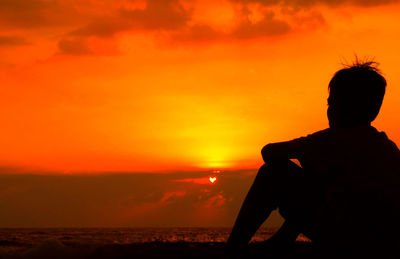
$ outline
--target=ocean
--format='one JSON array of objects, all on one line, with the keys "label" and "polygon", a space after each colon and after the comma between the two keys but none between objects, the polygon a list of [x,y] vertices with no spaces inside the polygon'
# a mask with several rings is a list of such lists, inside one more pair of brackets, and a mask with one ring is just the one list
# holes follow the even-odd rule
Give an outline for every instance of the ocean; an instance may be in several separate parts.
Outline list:
[{"label": "ocean", "polygon": [[[62,243],[68,245],[96,245],[119,244],[147,243],[152,242],[191,242],[198,243],[221,242],[225,242],[229,235],[231,228],[4,228],[0,230],[0,247],[4,249],[23,249],[32,247],[48,240],[57,240]],[[252,241],[262,241],[269,238],[276,230],[275,228],[261,228],[254,237]]]},{"label": "ocean", "polygon": [[[232,228],[2,228],[0,232],[0,259],[53,258],[126,258],[130,257],[135,258],[220,258],[224,253],[225,243]],[[255,243],[268,239],[278,229],[274,228],[261,228],[251,241]],[[300,241],[306,241],[301,236]]]}]

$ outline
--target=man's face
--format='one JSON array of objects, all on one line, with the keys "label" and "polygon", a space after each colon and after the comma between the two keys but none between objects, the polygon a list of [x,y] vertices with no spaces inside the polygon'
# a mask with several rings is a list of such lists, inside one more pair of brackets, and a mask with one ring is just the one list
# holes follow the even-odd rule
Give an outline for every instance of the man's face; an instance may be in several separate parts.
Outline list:
[{"label": "man's face", "polygon": [[328,104],[327,115],[329,122],[329,126],[332,127],[336,127],[345,126],[348,122],[344,119],[343,112],[338,105],[328,99]]},{"label": "man's face", "polygon": [[335,121],[334,116],[335,118],[335,113],[332,107],[332,106],[329,105],[327,111],[327,115],[329,123],[330,128],[331,127],[334,127],[335,125]]},{"label": "man's face", "polygon": [[336,116],[332,102],[332,98],[331,94],[330,94],[327,100],[328,105],[327,114],[328,119],[329,123],[329,126],[332,127],[335,125],[335,116]]}]

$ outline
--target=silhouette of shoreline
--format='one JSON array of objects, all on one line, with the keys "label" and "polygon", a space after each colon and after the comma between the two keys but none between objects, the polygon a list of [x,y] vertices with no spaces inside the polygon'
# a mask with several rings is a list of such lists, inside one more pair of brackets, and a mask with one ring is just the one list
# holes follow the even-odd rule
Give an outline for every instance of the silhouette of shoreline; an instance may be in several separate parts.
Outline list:
[{"label": "silhouette of shoreline", "polygon": [[[155,242],[145,243],[123,244],[89,245],[66,245],[58,240],[54,239],[45,241],[38,245],[27,249],[6,251],[0,249],[0,258],[8,259],[39,258],[43,259],[50,258],[98,259],[119,258],[163,258],[170,259],[197,258],[201,259],[208,258],[226,258],[226,244],[223,242],[209,242],[205,243],[191,242]],[[279,258],[303,258],[300,256],[309,255],[310,247],[310,243],[306,242],[297,242],[293,250]],[[251,243],[249,250],[249,258],[255,258],[256,250],[262,246],[262,242]]]},{"label": "silhouette of shoreline", "polygon": [[[67,245],[56,239],[49,239],[33,247],[22,249],[15,248],[5,252],[4,246],[14,244],[0,244],[0,258],[5,259],[23,259],[28,258],[32,259],[36,258],[40,259],[55,258],[68,259],[66,258],[81,259],[106,259],[133,258],[137,259],[146,258],[175,259],[194,258],[192,259],[217,258],[222,259],[227,257],[226,242],[156,242],[123,244],[104,244],[100,245],[92,244],[71,244]],[[283,251],[279,251],[279,254],[270,254],[271,258],[293,259],[306,258],[310,259],[317,258],[366,258],[365,255],[361,257],[354,257],[348,254],[333,255],[328,251],[321,254],[316,252],[310,242],[306,242],[296,241],[293,248]],[[254,242],[249,245],[248,252],[244,258],[258,258],[265,246],[265,242]],[[375,255],[370,254],[367,258],[397,258],[389,253],[385,255],[383,252]]]}]

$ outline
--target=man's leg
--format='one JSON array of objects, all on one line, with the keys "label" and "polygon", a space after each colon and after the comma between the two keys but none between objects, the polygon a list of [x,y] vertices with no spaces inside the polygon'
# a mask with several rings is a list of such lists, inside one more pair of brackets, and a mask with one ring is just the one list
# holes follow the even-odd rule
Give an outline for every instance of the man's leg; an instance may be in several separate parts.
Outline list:
[{"label": "man's leg", "polygon": [[[298,179],[301,179],[303,169],[289,160],[284,161],[274,161],[264,165],[260,168],[252,186],[249,191],[241,208],[230,236],[228,240],[228,244],[237,248],[246,246],[257,230],[268,217],[272,211],[281,206],[289,209],[285,209],[286,214],[291,213],[292,209],[290,209],[297,202],[289,200],[296,194],[299,183]],[[282,244],[287,243],[294,242],[299,233],[295,226],[290,219],[286,221],[273,239]],[[285,213],[280,213],[286,216]]]}]

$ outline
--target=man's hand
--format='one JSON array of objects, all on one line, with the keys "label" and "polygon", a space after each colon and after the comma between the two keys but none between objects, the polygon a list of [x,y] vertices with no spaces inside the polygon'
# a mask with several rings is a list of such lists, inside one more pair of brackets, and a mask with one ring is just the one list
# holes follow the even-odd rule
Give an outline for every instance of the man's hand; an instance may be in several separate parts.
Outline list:
[{"label": "man's hand", "polygon": [[270,143],[263,147],[261,151],[262,157],[265,163],[266,162],[272,160],[274,157],[274,153],[273,149],[274,151],[273,145],[275,144]]}]

